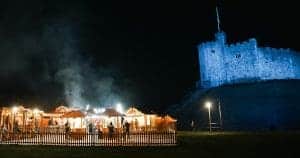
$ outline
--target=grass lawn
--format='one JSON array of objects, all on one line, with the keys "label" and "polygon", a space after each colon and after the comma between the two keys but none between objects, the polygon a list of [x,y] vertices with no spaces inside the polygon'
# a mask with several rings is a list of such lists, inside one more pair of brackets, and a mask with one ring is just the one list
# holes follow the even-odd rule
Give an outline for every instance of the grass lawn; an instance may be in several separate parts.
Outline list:
[{"label": "grass lawn", "polygon": [[125,147],[103,148],[89,147],[91,148],[83,147],[63,147],[41,146],[28,146],[0,145],[0,157],[3,158],[10,157],[8,158],[19,157],[35,157],[39,158],[48,157],[54,158],[59,157],[69,158],[70,157],[99,157],[103,158],[108,157],[133,158],[140,157],[138,158],[159,157],[169,158],[184,157],[195,157],[199,158],[212,157],[237,157],[241,158],[248,157],[285,157],[300,157],[300,132],[263,132],[258,133],[238,132],[219,132],[211,134],[204,132],[178,132],[178,145],[173,147]]}]

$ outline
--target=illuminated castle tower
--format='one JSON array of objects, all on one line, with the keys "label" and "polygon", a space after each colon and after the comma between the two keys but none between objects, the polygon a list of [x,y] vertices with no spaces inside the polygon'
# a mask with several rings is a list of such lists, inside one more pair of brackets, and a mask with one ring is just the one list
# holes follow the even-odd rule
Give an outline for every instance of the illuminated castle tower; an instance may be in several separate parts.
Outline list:
[{"label": "illuminated castle tower", "polygon": [[231,84],[258,81],[280,79],[300,79],[300,53],[287,49],[278,49],[266,47],[258,47],[256,39],[252,38],[244,42],[232,44],[227,44],[226,39],[226,34],[220,30],[218,12],[216,9],[217,13],[218,31],[215,35],[215,39],[214,41],[202,43],[198,45],[198,49],[200,72],[200,87],[207,88],[215,87],[226,84]]}]

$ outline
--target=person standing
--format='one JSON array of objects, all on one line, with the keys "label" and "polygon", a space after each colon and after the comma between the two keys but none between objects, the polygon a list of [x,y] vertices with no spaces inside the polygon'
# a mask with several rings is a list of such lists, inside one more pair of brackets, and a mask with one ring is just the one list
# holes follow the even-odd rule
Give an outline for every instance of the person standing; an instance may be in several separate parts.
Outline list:
[{"label": "person standing", "polygon": [[126,120],[124,125],[125,127],[125,132],[126,138],[129,138],[130,130],[130,125]]},{"label": "person standing", "polygon": [[125,125],[124,124],[124,117],[122,115],[121,120],[121,126]]},{"label": "person standing", "polygon": [[65,124],[65,137],[67,141],[68,141],[68,140],[70,137],[71,131],[70,126],[68,120]]},{"label": "person standing", "polygon": [[93,134],[94,133],[93,130],[94,126],[93,128],[93,123],[91,121],[88,126],[88,128],[89,134]]},{"label": "person standing", "polygon": [[190,125],[191,127],[191,131],[194,131],[195,129],[195,127],[194,120],[192,120]]},{"label": "person standing", "polygon": [[108,130],[109,134],[109,136],[111,139],[114,132],[114,127],[111,121],[109,125],[108,124],[108,128],[109,132]]},{"label": "person standing", "polygon": [[103,132],[102,127],[98,127],[98,139],[102,139],[103,137]]},{"label": "person standing", "polygon": [[1,141],[4,140],[6,140],[7,139],[8,131],[5,125],[2,125],[1,131],[1,135],[0,139],[1,137]]}]

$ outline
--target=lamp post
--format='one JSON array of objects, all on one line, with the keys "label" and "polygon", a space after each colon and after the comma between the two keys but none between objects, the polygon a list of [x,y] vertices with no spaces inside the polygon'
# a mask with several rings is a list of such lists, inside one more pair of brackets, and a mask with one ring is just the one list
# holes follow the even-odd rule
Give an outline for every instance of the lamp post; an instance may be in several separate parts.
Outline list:
[{"label": "lamp post", "polygon": [[211,132],[212,131],[211,124],[211,110],[210,110],[212,106],[212,103],[211,102],[207,102],[206,101],[205,106],[208,110],[209,122],[209,131]]},{"label": "lamp post", "polygon": [[220,100],[219,98],[218,103],[219,117],[220,125],[220,129],[224,128],[223,127],[222,113],[220,101]]}]

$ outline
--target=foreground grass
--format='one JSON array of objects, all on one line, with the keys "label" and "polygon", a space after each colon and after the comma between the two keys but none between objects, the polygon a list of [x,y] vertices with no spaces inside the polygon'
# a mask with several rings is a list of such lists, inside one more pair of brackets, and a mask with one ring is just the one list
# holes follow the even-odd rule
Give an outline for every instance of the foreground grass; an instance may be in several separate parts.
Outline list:
[{"label": "foreground grass", "polygon": [[4,145],[0,146],[0,158],[11,157],[9,158],[18,157],[30,157],[45,158],[52,157],[50,158],[63,157],[99,157],[103,158],[108,157],[133,158],[137,157],[141,158],[160,157],[172,158],[181,157],[244,157],[300,157],[300,132],[288,132],[256,133],[234,132],[221,132],[210,134],[206,132],[178,132],[178,145],[174,147],[121,147],[109,148],[89,147],[91,148],[83,147],[70,147],[24,146],[10,146]]}]

